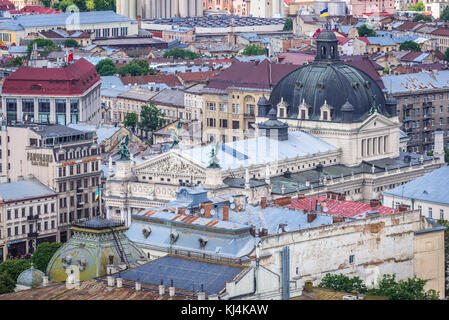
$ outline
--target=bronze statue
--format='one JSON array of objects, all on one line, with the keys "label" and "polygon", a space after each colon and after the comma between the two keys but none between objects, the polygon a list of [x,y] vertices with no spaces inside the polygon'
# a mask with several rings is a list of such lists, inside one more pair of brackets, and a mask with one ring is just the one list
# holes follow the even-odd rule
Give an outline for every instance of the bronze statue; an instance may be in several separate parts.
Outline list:
[{"label": "bronze statue", "polygon": [[119,147],[119,152],[121,156],[119,160],[130,160],[130,153],[128,145],[129,145],[129,136],[127,135],[122,139],[120,139],[120,137],[119,135],[119,140],[121,140],[121,141]]}]

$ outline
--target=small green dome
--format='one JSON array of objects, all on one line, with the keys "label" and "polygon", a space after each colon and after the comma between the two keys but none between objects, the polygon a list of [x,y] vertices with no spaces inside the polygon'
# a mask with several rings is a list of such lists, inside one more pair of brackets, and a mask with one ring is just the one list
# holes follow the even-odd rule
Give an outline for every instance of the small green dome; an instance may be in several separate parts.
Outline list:
[{"label": "small green dome", "polygon": [[41,271],[39,270],[34,268],[33,264],[32,264],[30,269],[28,269],[22,272],[19,276],[17,280],[17,285],[19,285],[27,287],[34,288],[38,286],[43,283],[43,277],[46,275]]}]

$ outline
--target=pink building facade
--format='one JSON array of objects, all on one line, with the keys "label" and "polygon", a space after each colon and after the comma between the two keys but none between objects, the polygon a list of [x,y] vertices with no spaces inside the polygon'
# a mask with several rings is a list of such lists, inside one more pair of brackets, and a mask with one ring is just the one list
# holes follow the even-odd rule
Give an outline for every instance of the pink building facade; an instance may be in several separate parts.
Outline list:
[{"label": "pink building facade", "polygon": [[370,14],[368,15],[385,12],[393,14],[394,12],[395,14],[394,0],[351,0],[350,5],[351,3],[351,9],[352,15],[356,17],[360,17],[366,14]]}]

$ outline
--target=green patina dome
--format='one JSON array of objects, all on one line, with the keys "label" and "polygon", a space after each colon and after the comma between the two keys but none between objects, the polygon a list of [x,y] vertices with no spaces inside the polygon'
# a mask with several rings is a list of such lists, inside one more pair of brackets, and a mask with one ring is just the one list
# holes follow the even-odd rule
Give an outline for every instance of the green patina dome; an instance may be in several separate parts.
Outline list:
[{"label": "green patina dome", "polygon": [[20,274],[17,280],[17,285],[23,286],[31,288],[34,288],[38,286],[43,283],[43,278],[45,275],[41,270],[35,269],[33,265],[32,264],[31,268],[24,271]]}]

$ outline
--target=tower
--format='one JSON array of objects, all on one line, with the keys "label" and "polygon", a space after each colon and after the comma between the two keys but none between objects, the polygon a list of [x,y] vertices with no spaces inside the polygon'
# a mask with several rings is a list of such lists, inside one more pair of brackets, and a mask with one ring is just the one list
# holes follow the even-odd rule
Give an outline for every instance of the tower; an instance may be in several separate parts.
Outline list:
[{"label": "tower", "polygon": [[332,31],[326,29],[321,32],[316,41],[317,43],[317,54],[314,61],[328,61],[330,62],[339,60],[338,47],[338,40]]}]

